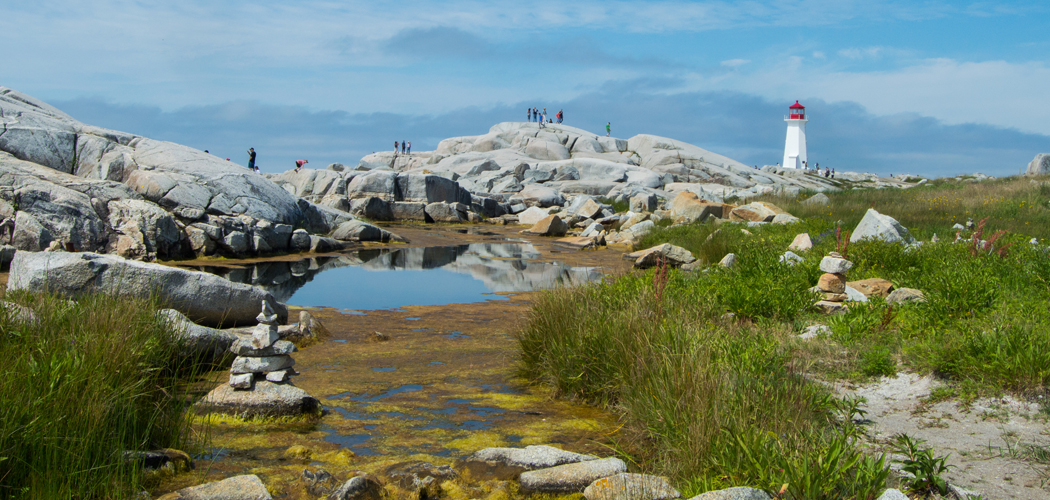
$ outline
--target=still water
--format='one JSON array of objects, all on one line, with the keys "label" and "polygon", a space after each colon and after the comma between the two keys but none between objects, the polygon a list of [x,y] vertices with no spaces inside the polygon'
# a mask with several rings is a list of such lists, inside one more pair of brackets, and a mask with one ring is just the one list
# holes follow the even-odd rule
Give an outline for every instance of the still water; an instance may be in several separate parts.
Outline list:
[{"label": "still water", "polygon": [[495,292],[522,292],[583,283],[600,279],[602,275],[598,268],[569,266],[563,263],[537,261],[540,254],[531,244],[522,242],[487,242],[449,246],[388,249],[365,249],[332,257],[317,257],[294,261],[265,262],[235,267],[205,266],[196,269],[220,275],[232,281],[255,285],[270,292],[280,301],[290,305],[357,310],[391,309],[407,305],[439,305],[501,299]]}]

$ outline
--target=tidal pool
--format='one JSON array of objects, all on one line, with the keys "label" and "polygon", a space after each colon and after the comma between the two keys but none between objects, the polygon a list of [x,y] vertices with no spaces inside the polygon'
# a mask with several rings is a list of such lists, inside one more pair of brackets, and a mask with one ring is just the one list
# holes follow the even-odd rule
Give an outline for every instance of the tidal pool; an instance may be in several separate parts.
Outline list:
[{"label": "tidal pool", "polygon": [[203,266],[196,269],[223,276],[232,281],[250,284],[270,291],[278,300],[295,306],[361,310],[392,309],[408,305],[440,305],[504,299],[495,292],[521,292],[541,290],[563,285],[573,285],[601,279],[602,273],[597,268],[569,266],[563,263],[536,260],[542,255],[531,243],[517,241],[476,243],[446,246],[381,249],[364,249],[335,256],[314,257],[296,261],[273,261],[233,267]]}]

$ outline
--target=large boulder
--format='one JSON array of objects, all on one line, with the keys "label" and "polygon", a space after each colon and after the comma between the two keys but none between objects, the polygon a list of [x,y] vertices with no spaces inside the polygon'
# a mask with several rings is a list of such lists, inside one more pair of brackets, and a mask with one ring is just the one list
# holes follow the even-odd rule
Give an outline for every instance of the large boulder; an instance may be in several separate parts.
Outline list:
[{"label": "large boulder", "polygon": [[320,402],[298,387],[285,383],[274,383],[263,380],[256,380],[251,390],[237,390],[224,382],[197,403],[199,411],[235,415],[243,418],[299,416],[315,414],[321,410]]},{"label": "large boulder", "polygon": [[529,229],[523,232],[530,234],[545,236],[553,236],[557,237],[565,235],[568,229],[568,225],[557,215],[549,215],[535,224]]},{"label": "large boulder", "polygon": [[390,202],[397,201],[398,173],[391,171],[374,171],[363,175],[359,175],[353,178],[347,186],[347,196],[351,199],[374,197]]},{"label": "large boulder", "polygon": [[642,474],[623,473],[596,480],[584,490],[584,497],[588,500],[670,500],[678,498],[682,495],[669,484],[665,478]]},{"label": "large boulder", "polygon": [[634,267],[643,269],[655,266],[662,262],[671,267],[680,267],[687,264],[693,263],[696,259],[689,251],[681,247],[667,243],[659,245],[650,248],[623,255],[625,259],[631,260],[635,261]]},{"label": "large boulder", "polygon": [[545,493],[582,493],[588,485],[599,479],[627,472],[626,464],[622,460],[615,458],[606,458],[576,463],[561,465],[549,468],[525,472],[520,475],[519,479],[521,488],[526,491],[533,491]]},{"label": "large boulder", "polygon": [[424,203],[428,204],[438,202],[471,204],[471,193],[463,188],[456,182],[450,179],[436,175],[426,174],[413,174],[403,173],[396,176],[397,185],[398,201]]},{"label": "large boulder", "polygon": [[233,282],[211,274],[155,264],[128,260],[114,256],[90,253],[42,252],[20,252],[16,253],[11,265],[7,290],[45,291],[73,299],[85,293],[102,293],[128,297],[144,297],[155,295],[163,304],[180,312],[196,323],[211,325],[255,325],[260,302],[266,300],[277,313],[282,324],[287,321],[287,308],[267,292],[249,285]]},{"label": "large boulder", "polygon": [[851,235],[850,242],[855,243],[864,240],[879,240],[890,243],[915,243],[915,239],[911,236],[909,231],[895,219],[887,215],[880,214],[874,208],[869,208],[860,222]]},{"label": "large boulder", "polygon": [[705,200],[701,200],[696,193],[688,191],[682,191],[671,201],[670,215],[674,220],[679,220],[684,223],[692,223],[696,221],[704,222],[707,217],[712,216],[722,218],[724,205],[719,203],[712,203]]},{"label": "large boulder", "polygon": [[1036,155],[1034,159],[1028,164],[1025,174],[1030,176],[1039,175],[1045,175],[1050,174],[1050,153],[1041,153]]},{"label": "large boulder", "polygon": [[186,316],[174,309],[162,309],[156,313],[158,318],[165,322],[176,334],[182,342],[183,354],[192,357],[206,361],[210,361],[222,358],[225,354],[238,339],[236,335],[227,331],[219,330],[198,325],[189,320]]},{"label": "large boulder", "polygon": [[557,190],[545,186],[533,184],[526,186],[516,194],[511,197],[511,201],[519,200],[529,206],[547,207],[554,206],[562,206],[566,203],[564,198]]}]

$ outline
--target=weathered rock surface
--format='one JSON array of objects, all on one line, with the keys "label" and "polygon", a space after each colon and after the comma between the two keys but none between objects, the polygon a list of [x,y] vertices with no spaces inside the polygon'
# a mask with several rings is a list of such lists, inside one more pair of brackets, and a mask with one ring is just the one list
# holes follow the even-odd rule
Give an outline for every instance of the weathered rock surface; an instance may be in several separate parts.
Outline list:
[{"label": "weathered rock surface", "polygon": [[665,478],[655,476],[640,474],[623,473],[596,480],[584,490],[584,497],[588,500],[670,500],[681,497],[680,493],[669,484]]},{"label": "weathered rock surface", "polygon": [[811,239],[808,233],[800,233],[793,239],[792,243],[788,246],[788,250],[799,252],[808,250],[812,248],[813,244]]},{"label": "weathered rock surface", "polygon": [[846,285],[853,288],[868,297],[877,296],[885,298],[893,291],[894,287],[893,283],[887,280],[879,278],[869,278],[869,279],[847,282]]},{"label": "weathered rock surface", "polygon": [[[286,250],[288,241],[268,229],[275,226],[300,227],[310,232],[324,234],[352,217],[344,211],[347,177],[333,170],[283,176],[279,184],[236,164],[185,146],[83,124],[57,109],[20,92],[0,86],[0,198],[18,206],[13,243],[20,250],[40,251],[57,241],[78,251],[113,253],[142,260],[188,257],[198,254],[265,254]],[[189,228],[193,223],[211,226],[215,231]]]},{"label": "weathered rock surface", "polygon": [[1050,153],[1039,153],[1035,157],[1028,165],[1025,173],[1030,176],[1039,175],[1045,175],[1050,174]]},{"label": "weathered rock surface", "polygon": [[830,255],[823,258],[820,264],[820,270],[825,273],[838,274],[844,275],[846,273],[852,268],[853,263],[843,258],[831,256]]},{"label": "weathered rock surface", "polygon": [[232,282],[212,274],[129,260],[114,256],[88,253],[42,252],[18,252],[12,262],[8,286],[8,290],[47,291],[73,299],[84,293],[106,293],[118,296],[145,297],[155,294],[163,303],[180,312],[194,322],[209,325],[254,324],[260,301],[268,301],[277,313],[281,322],[287,321],[287,308],[277,302],[271,294],[252,286]]},{"label": "weathered rock surface", "polygon": [[762,490],[748,487],[736,487],[721,490],[711,491],[696,496],[689,500],[772,500],[771,496]]},{"label": "weathered rock surface", "polygon": [[860,222],[851,235],[849,242],[853,243],[865,240],[879,240],[890,243],[915,243],[915,239],[911,236],[909,231],[894,218],[879,213],[873,209],[869,208]]},{"label": "weathered rock surface", "polygon": [[533,445],[522,448],[488,448],[477,451],[469,457],[467,461],[495,462],[512,467],[518,467],[526,471],[553,467],[566,464],[597,460],[596,456],[575,453],[544,445]]},{"label": "weathered rock surface", "polygon": [[378,482],[366,476],[356,476],[351,478],[337,488],[326,498],[329,500],[380,500],[382,497],[383,488]]},{"label": "weathered rock surface", "polygon": [[665,243],[657,246],[624,255],[624,258],[635,261],[634,267],[643,269],[655,266],[662,261],[667,265],[673,267],[677,267],[694,262],[696,259],[688,250],[669,243]]},{"label": "weathered rock surface", "polygon": [[251,390],[237,390],[225,383],[217,387],[197,403],[198,408],[203,411],[236,415],[244,418],[294,416],[313,414],[320,410],[320,402],[308,394],[303,390],[290,384],[277,384],[263,380],[256,380]]},{"label": "weathered rock surface", "polygon": [[581,492],[594,481],[602,478],[626,472],[626,465],[622,460],[615,458],[608,458],[561,465],[549,468],[530,471],[522,473],[519,478],[521,489],[528,491],[534,491],[548,493],[574,493]]},{"label": "weathered rock surface", "polygon": [[184,315],[175,309],[162,309],[156,313],[158,317],[166,321],[184,343],[184,354],[209,361],[221,358],[224,354],[237,340],[237,336],[229,332],[210,328],[195,324]]},{"label": "weathered rock surface", "polygon": [[158,500],[272,500],[271,496],[262,482],[256,475],[243,475],[229,478],[219,481],[186,488],[163,496]]},{"label": "weathered rock surface", "polygon": [[549,215],[539,221],[530,228],[524,232],[531,234],[543,236],[564,236],[568,229],[567,225],[558,215]]},{"label": "weathered rock surface", "polygon": [[925,302],[926,300],[924,293],[920,290],[911,288],[899,288],[892,291],[886,298],[887,304],[897,304],[912,303]]}]

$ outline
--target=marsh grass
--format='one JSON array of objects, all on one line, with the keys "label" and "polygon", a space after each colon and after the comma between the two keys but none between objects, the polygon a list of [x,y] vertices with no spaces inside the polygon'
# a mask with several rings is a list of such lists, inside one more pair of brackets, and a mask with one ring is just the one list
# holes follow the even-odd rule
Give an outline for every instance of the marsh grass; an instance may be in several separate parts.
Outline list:
[{"label": "marsh grass", "polygon": [[28,306],[35,312],[36,322],[22,323],[6,309],[0,308],[0,451],[0,498],[127,498],[142,489],[145,480],[140,465],[123,460],[123,451],[187,447],[189,422],[179,390],[179,377],[191,368],[177,356],[179,345],[172,332],[153,315],[158,305],[149,300],[87,296],[74,303],[53,296],[7,293],[5,300]]}]

